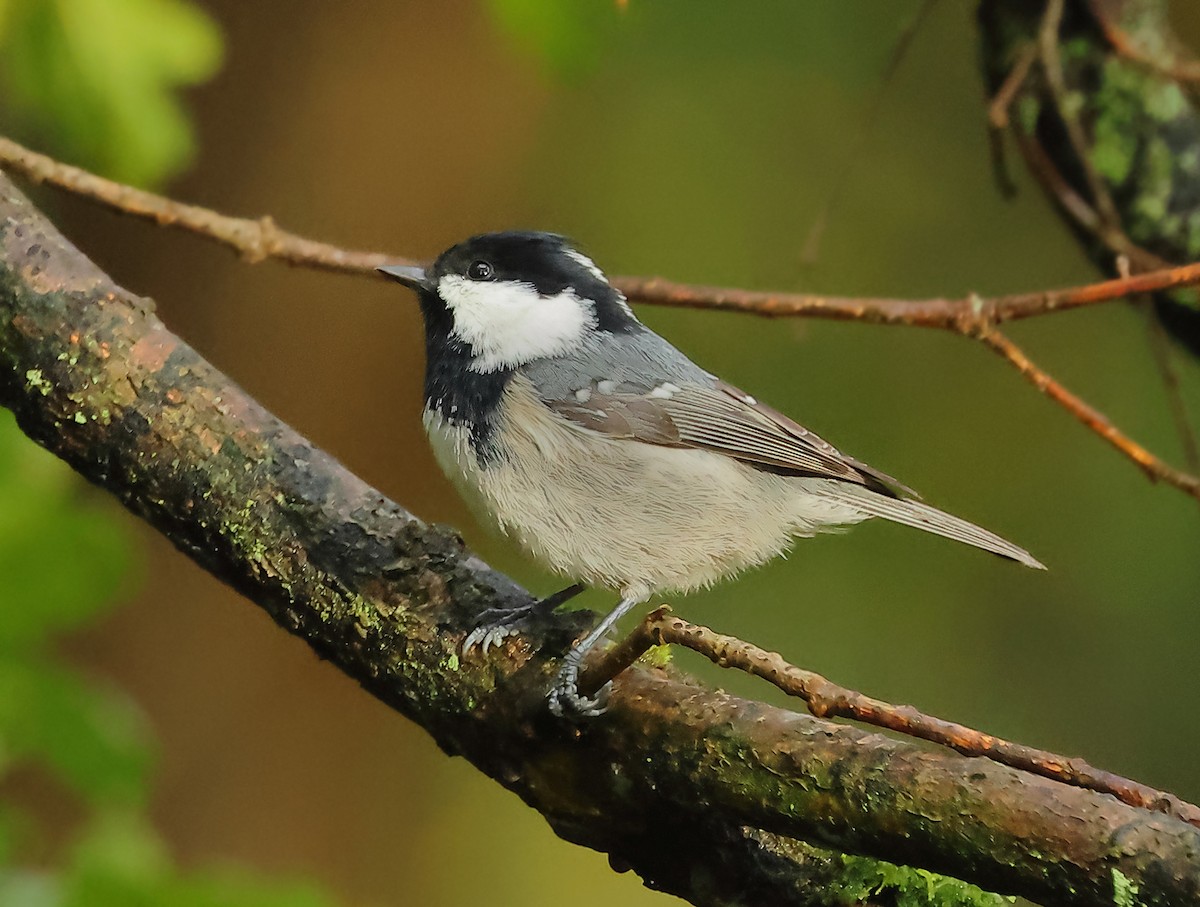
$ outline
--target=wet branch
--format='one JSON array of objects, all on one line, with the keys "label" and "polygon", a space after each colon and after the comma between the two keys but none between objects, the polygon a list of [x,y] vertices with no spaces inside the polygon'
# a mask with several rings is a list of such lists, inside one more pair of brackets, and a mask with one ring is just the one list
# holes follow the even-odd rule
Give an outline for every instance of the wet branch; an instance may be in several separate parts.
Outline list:
[{"label": "wet branch", "polygon": [[[0,175],[0,404],[13,410],[23,430],[158,529],[188,556],[236,589],[374,695],[427,730],[447,753],[463,756],[540,812],[561,837],[608,853],[614,865],[634,869],[650,884],[700,904],[765,903],[840,907],[898,900],[897,885],[932,890],[930,878],[874,861],[920,867],[1051,905],[1106,905],[1132,884],[1145,907],[1192,903],[1200,896],[1200,830],[1178,819],[984,760],[967,758],[725,695],[674,671],[634,666],[617,678],[609,715],[578,727],[551,719],[544,698],[562,653],[582,627],[580,614],[547,620],[488,656],[460,656],[460,643],[481,609],[528,604],[529,595],[471,555],[451,531],[423,524],[282,424],[157,320],[151,303],[115,285],[64,238]],[[991,895],[942,879],[938,904],[995,905]],[[887,880],[883,892],[862,888],[863,877]]]}]

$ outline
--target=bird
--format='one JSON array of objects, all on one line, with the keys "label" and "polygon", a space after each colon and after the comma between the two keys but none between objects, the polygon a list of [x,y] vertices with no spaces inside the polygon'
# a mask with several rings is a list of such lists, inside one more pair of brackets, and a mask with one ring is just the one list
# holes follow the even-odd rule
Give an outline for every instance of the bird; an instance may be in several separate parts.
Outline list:
[{"label": "bird", "polygon": [[388,264],[378,270],[416,292],[425,328],[424,425],[438,464],[485,522],[509,535],[535,560],[573,584],[539,604],[514,612],[490,613],[467,638],[463,648],[494,643],[521,629],[534,611],[555,607],[585,588],[613,590],[620,602],[565,655],[547,698],[554,715],[585,719],[605,712],[611,684],[588,696],[578,682],[584,660],[624,614],[654,596],[695,591],[784,553],[795,540],[879,517],[965,543],[1033,568],[1045,569],[1029,552],[978,526],[930,506],[898,480],[836,449],[812,431],[701,367],[638,319],[626,299],[591,259],[559,234],[536,231],[506,231],[474,235],[443,252],[430,267]]}]

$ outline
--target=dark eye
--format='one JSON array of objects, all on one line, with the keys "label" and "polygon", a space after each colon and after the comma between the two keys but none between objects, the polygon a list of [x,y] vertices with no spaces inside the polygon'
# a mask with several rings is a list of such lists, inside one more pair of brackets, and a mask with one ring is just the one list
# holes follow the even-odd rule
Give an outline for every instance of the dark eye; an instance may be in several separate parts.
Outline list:
[{"label": "dark eye", "polygon": [[485,281],[490,279],[493,274],[493,269],[489,262],[481,260],[475,260],[469,266],[467,270],[467,275],[471,280],[480,281]]}]

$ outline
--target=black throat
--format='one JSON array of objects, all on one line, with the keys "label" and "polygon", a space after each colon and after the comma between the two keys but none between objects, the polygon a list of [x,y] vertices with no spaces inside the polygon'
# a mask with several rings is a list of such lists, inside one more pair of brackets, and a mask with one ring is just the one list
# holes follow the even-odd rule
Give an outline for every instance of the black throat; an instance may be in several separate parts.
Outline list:
[{"label": "black throat", "polygon": [[446,422],[469,429],[473,446],[482,463],[494,459],[497,454],[492,442],[500,400],[515,372],[510,368],[481,374],[471,368],[474,358],[468,345],[452,335],[452,318],[435,294],[422,290],[419,299],[426,325],[426,364],[424,388],[426,409],[438,413]]}]

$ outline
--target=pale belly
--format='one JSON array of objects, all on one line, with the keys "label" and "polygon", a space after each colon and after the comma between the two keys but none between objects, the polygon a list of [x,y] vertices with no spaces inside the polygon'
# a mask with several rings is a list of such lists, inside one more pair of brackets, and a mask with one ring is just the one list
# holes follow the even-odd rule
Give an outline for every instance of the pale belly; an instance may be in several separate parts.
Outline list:
[{"label": "pale belly", "polygon": [[424,420],[438,463],[480,513],[513,538],[539,562],[567,578],[642,598],[656,592],[692,590],[782,553],[795,535],[810,535],[825,528],[857,521],[863,516],[831,500],[804,493],[803,481],[764,473],[717,454],[610,439],[567,422],[537,402],[517,395],[506,402],[521,411],[499,430],[507,456],[483,468],[466,445],[467,431],[428,411]]}]

